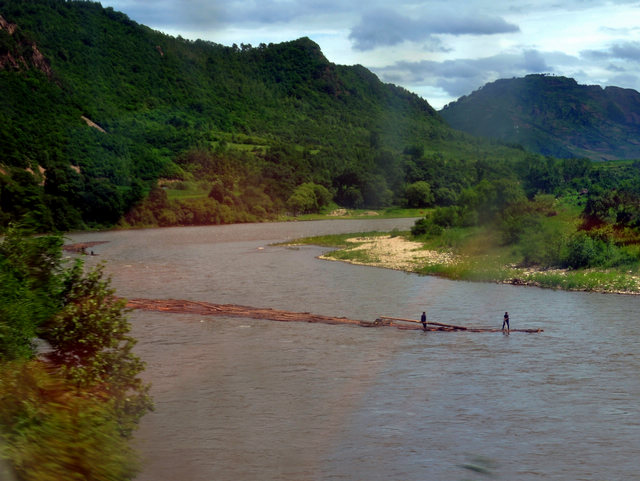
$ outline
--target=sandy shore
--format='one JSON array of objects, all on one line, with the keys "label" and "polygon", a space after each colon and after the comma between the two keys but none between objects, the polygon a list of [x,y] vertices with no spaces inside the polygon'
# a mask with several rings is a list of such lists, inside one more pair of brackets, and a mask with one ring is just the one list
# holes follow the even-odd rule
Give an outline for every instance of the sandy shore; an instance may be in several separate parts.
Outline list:
[{"label": "sandy shore", "polygon": [[[366,265],[414,272],[417,268],[432,264],[449,264],[454,263],[460,258],[452,253],[424,249],[423,244],[419,242],[410,241],[402,236],[384,236],[347,238],[347,241],[358,245],[348,249],[352,251],[366,251],[371,260],[366,262],[355,260],[342,260],[353,264]],[[340,260],[324,255],[319,258],[330,260]]]},{"label": "sandy shore", "polygon": [[[367,255],[360,258],[348,259],[338,258],[327,255],[320,256],[321,259],[331,260],[411,272],[417,272],[426,266],[433,265],[451,265],[463,261],[464,258],[449,251],[438,251],[425,249],[422,243],[408,240],[404,237],[387,235],[370,237],[356,237],[346,240],[355,246],[343,249],[347,251],[365,251]],[[505,278],[492,280],[501,283],[527,286],[544,287],[540,281],[540,276],[566,276],[570,271],[563,269],[553,269],[541,270],[529,268],[524,269],[513,266],[503,266],[507,274]],[[620,288],[613,285],[602,284],[596,288],[590,287],[552,285],[546,287],[569,290],[624,294],[640,294],[640,277],[629,273],[626,277],[625,288]]]}]

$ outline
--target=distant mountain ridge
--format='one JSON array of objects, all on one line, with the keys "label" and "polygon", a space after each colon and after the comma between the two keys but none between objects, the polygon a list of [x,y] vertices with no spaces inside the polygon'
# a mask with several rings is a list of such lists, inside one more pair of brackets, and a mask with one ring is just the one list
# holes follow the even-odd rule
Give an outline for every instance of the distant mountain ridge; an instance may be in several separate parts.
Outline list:
[{"label": "distant mountain ridge", "polygon": [[487,84],[478,90],[444,107],[439,113],[454,128],[468,133],[522,146],[530,151],[557,157],[585,157],[595,160],[640,159],[640,93],[634,90],[615,87],[605,87],[578,84],[573,78],[536,74],[521,78],[503,79]]},{"label": "distant mountain ridge", "polygon": [[[488,177],[502,175],[505,166],[530,157],[528,153],[451,129],[427,101],[401,87],[383,83],[365,67],[335,65],[326,59],[319,46],[307,37],[278,44],[225,46],[202,40],[191,41],[162,34],[134,21],[122,13],[92,1],[40,0],[0,0],[0,230],[17,220],[46,231],[110,226],[123,219],[132,225],[183,225],[256,221],[315,208],[319,195],[347,208],[377,208],[403,203],[407,184],[427,182],[436,202],[451,203],[463,190]],[[184,192],[166,194],[166,185],[176,185]]]}]

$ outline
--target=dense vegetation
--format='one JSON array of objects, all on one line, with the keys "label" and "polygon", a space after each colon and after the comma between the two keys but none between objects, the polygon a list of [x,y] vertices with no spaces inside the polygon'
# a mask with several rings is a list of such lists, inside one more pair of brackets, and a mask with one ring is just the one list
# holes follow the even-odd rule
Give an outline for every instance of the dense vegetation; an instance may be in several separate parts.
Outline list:
[{"label": "dense vegetation", "polygon": [[251,221],[313,210],[335,203],[341,206],[373,208],[430,201],[408,186],[416,182],[429,182],[435,202],[447,202],[479,180],[487,169],[506,169],[505,164],[522,158],[525,152],[476,139],[450,129],[427,102],[401,88],[382,83],[362,66],[338,66],[327,61],[316,44],[305,38],[280,44],[227,46],[170,37],[133,22],[127,16],[93,2],[52,0],[0,0],[0,90],[0,114],[4,120],[0,125],[0,229],[17,218],[41,230],[64,230],[117,224],[150,225],[197,224]]},{"label": "dense vegetation", "polygon": [[468,133],[523,146],[529,151],[559,157],[586,157],[595,160],[640,159],[640,148],[636,140],[640,134],[640,93],[634,90],[621,88],[579,85],[574,79],[544,75],[529,75],[523,78],[502,79],[488,84],[476,91],[446,106],[440,113],[450,125]]},{"label": "dense vegetation", "polygon": [[425,268],[424,272],[475,280],[504,280],[556,287],[639,292],[640,288],[637,278],[640,265],[640,163],[628,161],[594,164],[589,161],[547,159],[544,163],[521,165],[519,181],[502,179],[484,180],[472,188],[465,190],[456,204],[431,210],[413,226],[412,235],[433,247],[453,249],[468,260],[455,266],[433,266]]},{"label": "dense vegetation", "polygon": [[80,262],[67,266],[61,259],[61,238],[57,236],[34,237],[11,228],[0,244],[0,459],[7,459],[16,479],[33,481],[58,479],[117,480],[134,479],[137,467],[136,456],[128,442],[141,416],[152,407],[147,387],[138,376],[145,366],[132,351],[135,340],[129,336],[130,326],[125,316],[124,301],[116,299],[100,267],[86,274]]},{"label": "dense vegetation", "polygon": [[[123,302],[115,298],[101,268],[85,273],[80,264],[64,265],[58,236],[31,237],[11,226],[19,224],[38,232],[121,225],[138,226],[212,224],[253,221],[316,212],[337,206],[352,208],[381,208],[393,205],[428,210],[412,229],[413,236],[432,246],[451,248],[473,260],[463,266],[426,268],[422,271],[469,279],[500,280],[506,264],[519,268],[608,269],[637,273],[640,255],[640,163],[631,161],[593,163],[593,142],[614,142],[618,150],[599,150],[601,157],[640,156],[611,131],[636,137],[636,94],[618,89],[582,88],[569,79],[531,75],[522,81],[502,81],[485,88],[442,112],[449,120],[474,100],[491,121],[464,113],[476,126],[499,126],[497,138],[525,146],[509,146],[452,130],[425,101],[398,87],[383,84],[365,68],[338,66],[327,61],[315,43],[305,38],[283,44],[226,46],[166,36],[137,24],[124,15],[94,2],[53,0],[0,0],[0,230],[6,234],[0,245],[0,456],[9,459],[15,475],[24,480],[67,479],[132,479],[136,470],[135,456],[128,443],[138,420],[150,407],[148,388],[138,377],[144,365],[134,354]],[[501,111],[514,94],[524,100],[515,110]],[[573,131],[574,145],[547,133]],[[520,137],[505,135],[517,123]],[[608,279],[615,288],[626,289],[615,277]],[[527,152],[526,147],[558,158]]]},{"label": "dense vegetation", "polygon": [[[623,293],[640,293],[640,162],[623,161],[601,164],[582,159],[547,159],[543,162],[522,163],[511,178],[489,176],[470,188],[464,189],[456,202],[450,205],[429,208],[424,216],[416,221],[410,232],[375,232],[326,236],[298,239],[294,243],[317,244],[341,249],[327,254],[336,259],[367,264],[381,265],[377,253],[362,248],[363,243],[352,238],[378,236],[403,236],[422,243],[424,248],[448,252],[445,256],[429,256],[426,260],[417,255],[413,262],[402,267],[414,272],[463,280],[501,282],[565,289]],[[397,268],[396,260],[390,260],[387,266]]]}]

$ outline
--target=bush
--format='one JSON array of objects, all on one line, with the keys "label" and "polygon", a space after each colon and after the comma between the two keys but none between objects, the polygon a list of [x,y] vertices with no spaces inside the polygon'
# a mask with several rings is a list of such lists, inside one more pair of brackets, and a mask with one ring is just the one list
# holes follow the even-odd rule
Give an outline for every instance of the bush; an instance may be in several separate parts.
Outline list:
[{"label": "bush", "polygon": [[434,201],[434,195],[432,192],[430,184],[424,181],[418,181],[407,186],[405,190],[406,203],[408,207],[416,208],[427,207],[432,205]]},{"label": "bush", "polygon": [[[0,244],[0,376],[0,455],[8,460],[19,479],[36,481],[59,479],[125,480],[134,478],[133,450],[128,442],[139,420],[151,407],[149,387],[138,377],[145,365],[132,351],[136,341],[129,336],[130,326],[124,314],[126,301],[116,298],[100,267],[86,274],[80,262],[68,269],[63,263],[61,252],[62,239],[57,236],[31,236],[12,229]],[[38,359],[32,345],[38,338],[48,343],[47,362]]]},{"label": "bush", "polygon": [[331,194],[324,186],[310,182],[308,182],[297,187],[287,201],[288,208],[296,215],[300,213],[317,213],[331,201]]},{"label": "bush", "polygon": [[411,229],[411,234],[414,236],[426,236],[433,237],[441,235],[445,231],[442,227],[434,223],[431,218],[422,218],[415,222],[414,226]]},{"label": "bush", "polygon": [[579,268],[596,267],[612,267],[636,263],[638,259],[628,252],[617,246],[609,240],[594,238],[585,232],[578,232],[570,238],[566,245],[564,256],[562,260],[563,266],[575,269]]},{"label": "bush", "polygon": [[450,227],[459,226],[463,223],[461,221],[462,219],[460,213],[461,209],[456,206],[451,206],[447,207],[439,207],[434,210],[431,215],[433,223],[441,227]]},{"label": "bush", "polygon": [[448,206],[455,205],[458,201],[458,194],[453,190],[447,187],[441,187],[435,190],[434,196],[435,198],[435,204],[443,206]]},{"label": "bush", "polygon": [[520,236],[520,240],[516,249],[522,257],[522,265],[527,266],[536,266],[547,267],[558,266],[561,264],[562,252],[565,242],[563,235],[560,231],[547,224],[540,224],[524,231]]}]

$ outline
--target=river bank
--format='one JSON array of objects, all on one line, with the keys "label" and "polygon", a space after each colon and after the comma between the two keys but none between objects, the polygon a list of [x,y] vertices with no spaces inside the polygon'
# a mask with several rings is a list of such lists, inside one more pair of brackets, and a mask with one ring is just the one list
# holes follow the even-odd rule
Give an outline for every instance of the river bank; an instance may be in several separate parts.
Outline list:
[{"label": "river bank", "polygon": [[276,479],[284,481],[349,479],[386,480],[463,479],[467,473],[458,466],[473,463],[475,455],[494,459],[508,447],[510,456],[500,456],[494,471],[499,478],[532,481],[555,479],[634,479],[637,469],[638,435],[632,420],[639,418],[638,352],[640,297],[519,288],[503,284],[455,282],[436,276],[407,275],[401,270],[367,268],[316,259],[329,248],[312,245],[291,248],[273,243],[320,235],[370,236],[347,233],[407,231],[413,222],[376,219],[252,224],[82,233],[70,236],[69,243],[109,241],[92,247],[96,255],[84,258],[88,268],[104,262],[118,296],[129,299],[183,299],[200,302],[242,305],[371,321],[386,316],[418,320],[425,309],[429,320],[460,326],[501,327],[504,311],[511,313],[511,328],[543,328],[541,334],[517,335],[460,332],[436,334],[382,327],[334,326],[318,322],[274,322],[251,318],[140,310],[131,310],[132,337],[139,340],[134,350],[147,364],[146,375],[157,409],[143,418],[135,440],[145,465],[136,481]]},{"label": "river bank", "polygon": [[496,261],[486,256],[464,256],[456,254],[452,251],[427,249],[423,243],[410,240],[402,235],[384,235],[357,236],[344,239],[345,243],[338,248],[319,257],[326,260],[335,260],[355,264],[399,270],[426,275],[436,275],[450,279],[498,283],[559,289],[573,291],[583,291],[622,294],[640,294],[640,276],[627,272],[616,270],[607,270],[587,269],[581,270],[521,268],[514,265],[496,265]]}]

